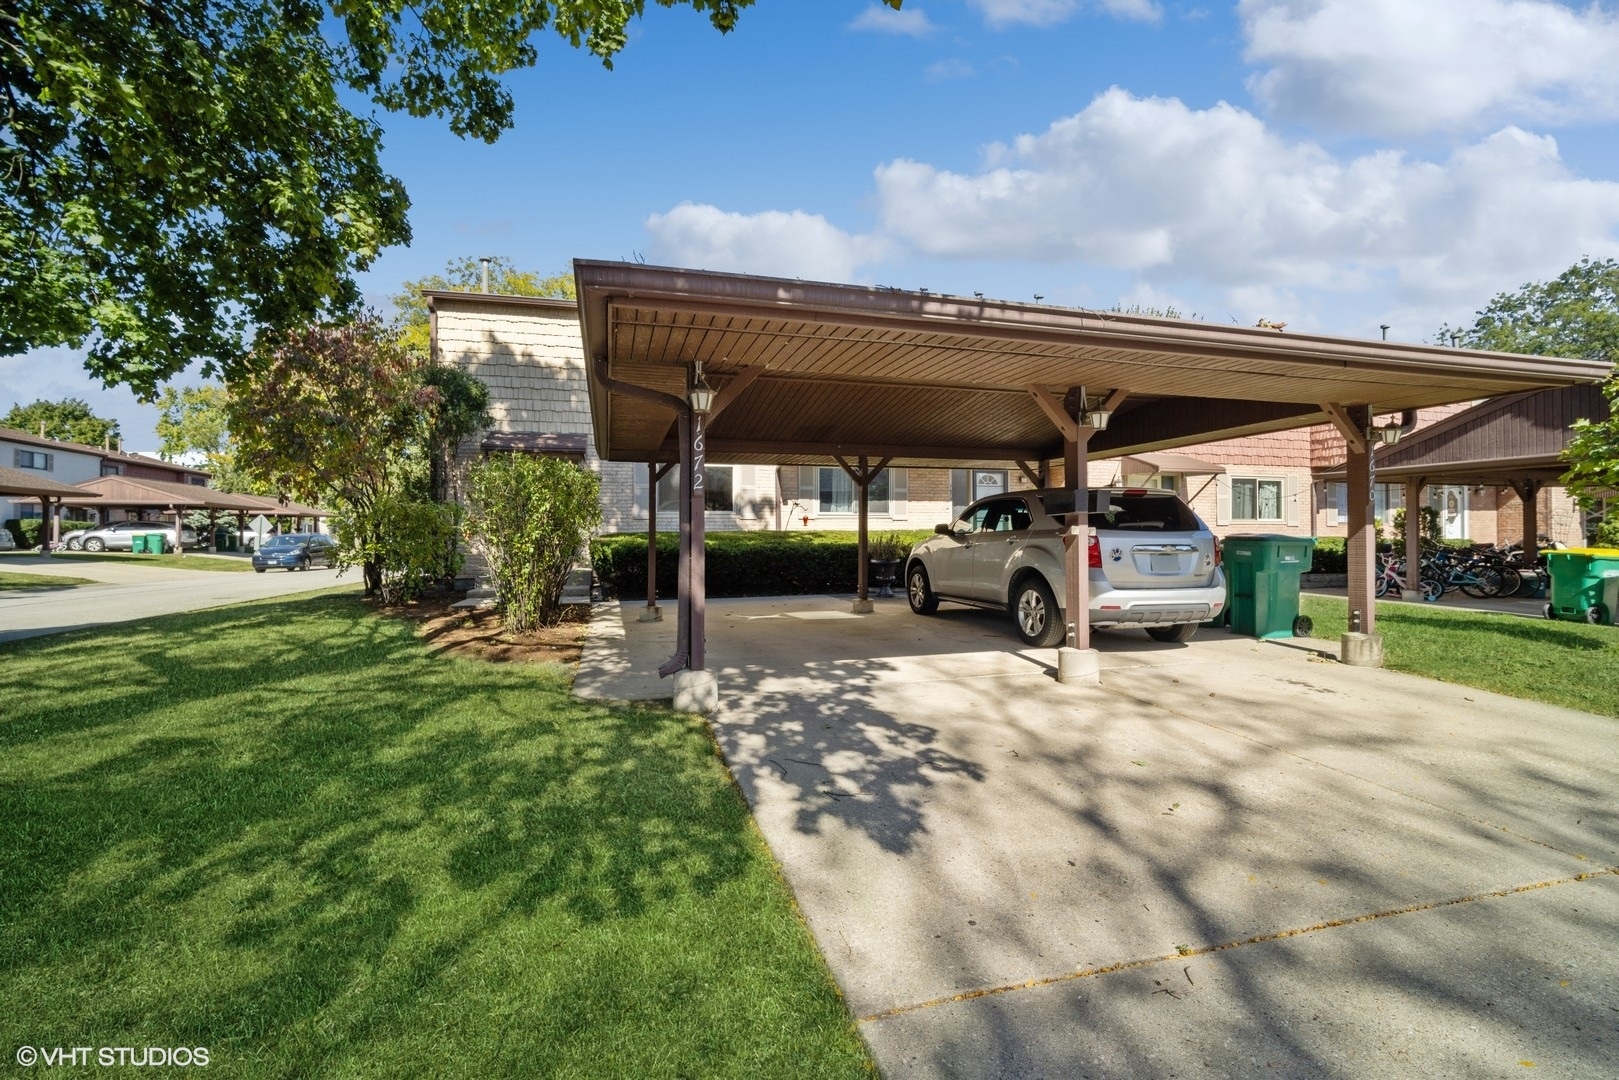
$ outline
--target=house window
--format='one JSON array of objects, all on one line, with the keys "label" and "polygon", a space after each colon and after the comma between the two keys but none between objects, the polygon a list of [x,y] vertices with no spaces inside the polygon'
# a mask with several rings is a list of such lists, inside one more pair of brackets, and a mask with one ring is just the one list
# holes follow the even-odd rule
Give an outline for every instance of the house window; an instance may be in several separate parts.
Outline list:
[{"label": "house window", "polygon": [[[733,466],[706,466],[704,472],[705,509],[711,511],[730,511],[734,509],[733,498]],[[657,494],[657,504],[661,511],[678,511],[680,498],[679,466],[671,469],[658,481]]]},{"label": "house window", "polygon": [[1283,521],[1283,479],[1233,478],[1231,482],[1231,514],[1234,521]]},{"label": "house window", "polygon": [[122,466],[114,462],[103,462],[100,469],[100,476],[112,476],[121,475],[123,471]]},{"label": "house window", "polygon": [[[819,508],[820,513],[849,514],[858,512],[858,489],[851,477],[842,468],[820,468],[818,472]],[[887,514],[889,510],[889,471],[885,469],[878,473],[868,486],[868,512],[876,514]]]},{"label": "house window", "polygon": [[14,453],[14,467],[21,469],[32,469],[46,471],[52,471],[52,455],[44,452],[32,451],[17,449]]},{"label": "house window", "polygon": [[[1399,484],[1376,484],[1374,492],[1374,518],[1382,523],[1383,527],[1391,530],[1394,526],[1393,511],[1404,507],[1404,486]],[[1330,506],[1332,517],[1328,524],[1342,524],[1348,522],[1348,483],[1336,483],[1331,485]]]}]

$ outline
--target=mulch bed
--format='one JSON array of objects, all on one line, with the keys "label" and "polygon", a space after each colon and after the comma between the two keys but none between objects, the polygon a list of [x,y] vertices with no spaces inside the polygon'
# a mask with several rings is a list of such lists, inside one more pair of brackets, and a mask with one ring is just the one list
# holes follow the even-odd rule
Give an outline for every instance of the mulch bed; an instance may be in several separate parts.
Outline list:
[{"label": "mulch bed", "polygon": [[450,593],[442,596],[378,609],[382,614],[416,623],[416,633],[432,645],[433,651],[490,662],[525,663],[541,661],[563,665],[571,670],[576,667],[581,653],[589,616],[588,605],[571,605],[564,609],[563,621],[557,625],[514,634],[507,632],[499,614],[492,609],[452,610],[451,605],[462,598],[462,594]]}]

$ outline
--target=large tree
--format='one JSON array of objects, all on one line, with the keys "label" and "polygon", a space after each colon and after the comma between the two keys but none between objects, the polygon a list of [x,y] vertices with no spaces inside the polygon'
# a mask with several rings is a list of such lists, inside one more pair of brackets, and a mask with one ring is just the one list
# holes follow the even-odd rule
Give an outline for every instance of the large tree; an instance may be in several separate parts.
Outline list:
[{"label": "large tree", "polygon": [[[457,134],[492,141],[512,124],[513,100],[501,76],[538,63],[537,35],[545,29],[611,63],[647,0],[111,0],[15,0],[0,8],[0,339],[0,354],[49,345],[87,346],[90,372],[152,398],[160,384],[201,357],[205,374],[236,375],[254,332],[302,326],[327,315],[352,312],[360,297],[353,277],[385,247],[409,240],[406,191],[380,164],[381,125],[347,107],[357,94],[385,110],[441,116]],[[662,7],[689,6],[726,32],[751,0],[656,0]]]},{"label": "large tree", "polygon": [[[335,507],[363,530],[375,529],[377,512],[390,500],[402,495],[411,471],[426,472],[420,459],[412,461],[409,451],[420,443],[424,411],[437,401],[437,391],[421,383],[419,365],[376,318],[368,316],[346,326],[327,325],[264,333],[256,343],[251,375],[230,386],[229,425],[238,442],[241,461],[254,478],[295,499]],[[373,557],[364,559],[368,592],[381,586],[381,568]],[[372,551],[376,537],[363,534],[345,539],[354,550]]]},{"label": "large tree", "polygon": [[218,384],[193,387],[165,387],[158,400],[159,416],[156,425],[160,455],[170,460],[193,454],[202,457],[205,467],[212,475],[210,486],[220,491],[273,494],[267,485],[255,482],[240,466],[238,447],[229,423],[230,392]]},{"label": "large tree", "polygon": [[1,426],[39,434],[42,426],[46,437],[94,446],[103,446],[110,442],[115,443],[121,437],[118,421],[101,418],[94,414],[86,401],[76,398],[66,398],[59,401],[37,400],[28,405],[14,404],[11,409],[0,421]]},{"label": "large tree", "polygon": [[[1583,259],[1552,281],[1527,283],[1514,292],[1498,294],[1479,314],[1472,327],[1455,330],[1460,344],[1473,348],[1604,361],[1610,364],[1619,363],[1619,261]],[[1581,497],[1605,496],[1619,489],[1619,376],[1616,372],[1602,387],[1611,411],[1606,421],[1578,421],[1564,457],[1571,466],[1562,481],[1572,494]],[[1441,328],[1441,340],[1450,340],[1452,329]]]}]

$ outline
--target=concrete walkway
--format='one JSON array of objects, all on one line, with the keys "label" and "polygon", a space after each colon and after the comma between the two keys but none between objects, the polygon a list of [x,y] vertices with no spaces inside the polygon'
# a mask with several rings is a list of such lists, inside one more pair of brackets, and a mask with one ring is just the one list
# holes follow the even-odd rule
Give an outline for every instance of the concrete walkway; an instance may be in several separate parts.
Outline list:
[{"label": "concrete walkway", "polygon": [[[710,601],[708,651],[723,697],[712,727],[878,1062],[888,1077],[1507,1076],[1613,1077],[1619,1068],[1619,721],[1381,671],[1339,666],[1332,642],[1261,642],[1208,630],[1186,645],[1159,644],[1138,633],[1099,634],[1104,686],[1089,690],[1055,684],[1053,651],[1021,650],[1005,617],[947,608],[934,618],[912,616],[902,600],[880,601],[875,615],[854,617],[841,597]],[[576,689],[602,699],[670,695],[650,671],[674,649],[673,621],[639,624],[636,604],[598,608]]]},{"label": "concrete walkway", "polygon": [[[180,570],[131,561],[90,561],[33,555],[0,556],[0,570],[94,580],[97,584],[54,589],[0,590],[0,642],[224,605],[249,600],[311,591],[346,582],[359,583],[355,573],[340,579],[336,570],[270,571],[265,573]],[[242,556],[221,555],[215,558],[246,558]]]}]

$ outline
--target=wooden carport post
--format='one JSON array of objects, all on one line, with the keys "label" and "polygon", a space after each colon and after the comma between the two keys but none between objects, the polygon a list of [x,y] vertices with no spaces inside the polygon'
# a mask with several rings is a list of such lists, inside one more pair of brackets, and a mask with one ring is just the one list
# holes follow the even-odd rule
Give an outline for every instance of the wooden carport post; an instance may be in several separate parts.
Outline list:
[{"label": "wooden carport post", "polygon": [[1415,596],[1421,596],[1421,495],[1426,483],[1426,478],[1419,477],[1406,480],[1404,487],[1404,497],[1406,513],[1403,543],[1405,555],[1406,571],[1405,587]]},{"label": "wooden carport post", "polygon": [[657,484],[674,466],[676,462],[657,463],[649,461],[648,466],[648,511],[646,605],[637,618],[641,622],[662,621],[662,612],[657,603],[657,552],[656,548],[657,532]]},{"label": "wooden carport post", "polygon": [[[1066,644],[1058,650],[1058,681],[1067,684],[1099,684],[1099,657],[1089,644],[1089,532],[1088,443],[1097,428],[1080,424],[1087,405],[1084,387],[1071,388],[1064,402],[1039,385],[1026,385],[1026,389],[1064,437],[1064,485],[1073,491],[1074,515],[1064,539],[1065,615],[1067,623]],[[1124,396],[1116,391],[1106,406],[1110,409]]]},{"label": "wooden carport post", "polygon": [[891,459],[887,457],[882,458],[875,467],[871,467],[867,456],[859,456],[857,465],[852,465],[840,455],[833,457],[858,487],[857,596],[852,603],[852,612],[858,614],[873,613],[874,605],[869,597],[868,574],[868,557],[869,485],[883,470]]},{"label": "wooden carport post", "polygon": [[1520,499],[1522,510],[1522,526],[1523,538],[1521,542],[1522,552],[1520,559],[1523,567],[1532,571],[1536,566],[1538,559],[1538,493],[1543,485],[1542,481],[1526,478],[1523,482],[1512,481],[1511,486]]},{"label": "wooden carport post", "polygon": [[1324,408],[1345,440],[1347,449],[1346,468],[1349,519],[1347,540],[1349,629],[1341,638],[1340,659],[1346,665],[1382,667],[1382,638],[1376,631],[1375,569],[1376,541],[1373,523],[1375,512],[1372,487],[1373,447],[1369,437],[1372,415],[1370,407],[1323,404]]}]

